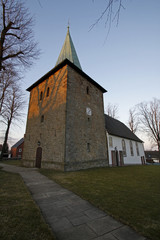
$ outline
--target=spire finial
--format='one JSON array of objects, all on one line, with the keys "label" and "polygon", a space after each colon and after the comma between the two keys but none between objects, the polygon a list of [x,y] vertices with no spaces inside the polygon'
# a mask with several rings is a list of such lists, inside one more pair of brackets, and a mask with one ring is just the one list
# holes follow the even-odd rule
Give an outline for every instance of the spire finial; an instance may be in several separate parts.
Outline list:
[{"label": "spire finial", "polygon": [[68,26],[67,27],[69,32],[70,22],[68,17]]}]

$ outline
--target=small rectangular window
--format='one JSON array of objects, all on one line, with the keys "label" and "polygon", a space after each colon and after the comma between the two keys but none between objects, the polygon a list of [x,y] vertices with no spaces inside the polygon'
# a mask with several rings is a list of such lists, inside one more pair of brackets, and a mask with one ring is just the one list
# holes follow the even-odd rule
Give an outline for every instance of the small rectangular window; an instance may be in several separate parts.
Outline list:
[{"label": "small rectangular window", "polygon": [[44,122],[44,115],[42,115],[41,118],[41,122]]},{"label": "small rectangular window", "polygon": [[40,96],[40,100],[42,100],[43,94],[43,92],[41,90]]},{"label": "small rectangular window", "polygon": [[46,97],[47,96],[48,98],[49,94],[50,88],[48,86],[47,91]]},{"label": "small rectangular window", "polygon": [[90,152],[90,143],[87,143],[87,151]]},{"label": "small rectangular window", "polygon": [[88,95],[89,93],[89,87],[87,85],[86,92]]}]

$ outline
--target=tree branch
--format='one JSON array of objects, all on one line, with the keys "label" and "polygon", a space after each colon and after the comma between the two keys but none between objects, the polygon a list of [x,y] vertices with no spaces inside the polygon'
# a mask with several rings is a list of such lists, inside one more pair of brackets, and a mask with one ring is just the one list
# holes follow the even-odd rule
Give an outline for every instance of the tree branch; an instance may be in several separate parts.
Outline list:
[{"label": "tree branch", "polygon": [[[116,18],[117,20],[117,24],[115,25],[118,25],[119,21],[120,13],[122,8],[125,9],[124,5],[122,3],[123,0],[108,0],[108,1],[107,5],[105,9],[100,16],[90,27],[89,31],[91,31],[95,26],[96,25],[103,19],[105,15],[107,15],[105,23],[105,27],[106,27],[108,23],[109,28],[108,29],[108,34],[109,32],[111,27],[111,23],[115,21]],[[113,8],[115,8],[116,3],[117,4],[118,4],[117,10],[116,11],[114,15]]]},{"label": "tree branch", "polygon": [[3,14],[3,27],[5,30],[5,4],[1,1],[2,2]]},{"label": "tree branch", "polygon": [[18,39],[20,39],[20,37],[15,34],[11,33],[6,33],[6,36],[13,36],[17,38]]},{"label": "tree branch", "polygon": [[29,67],[33,61],[33,60],[37,58],[40,52],[37,48],[37,43],[34,41],[32,28],[33,20],[23,2],[16,0],[0,0],[0,6],[3,10],[2,13],[3,15],[1,20],[3,21],[2,25],[2,29],[0,29],[0,71],[8,68],[8,66],[12,64],[16,69],[20,65]]}]

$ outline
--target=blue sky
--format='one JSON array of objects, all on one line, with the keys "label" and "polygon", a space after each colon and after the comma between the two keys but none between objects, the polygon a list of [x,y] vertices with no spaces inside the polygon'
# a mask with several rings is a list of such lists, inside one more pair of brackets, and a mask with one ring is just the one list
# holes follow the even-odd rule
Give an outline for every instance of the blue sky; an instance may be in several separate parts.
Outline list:
[{"label": "blue sky", "polygon": [[[118,112],[119,120],[126,124],[129,116],[129,109],[135,105],[143,101],[151,101],[153,97],[160,98],[160,33],[160,0],[124,0],[125,10],[121,11],[118,27],[116,26],[116,22],[113,22],[110,32],[106,40],[108,28],[105,28],[105,17],[89,32],[90,27],[102,13],[106,5],[106,0],[83,0],[79,1],[75,0],[26,0],[26,5],[33,16],[35,20],[34,33],[35,31],[35,38],[39,43],[39,47],[42,53],[39,59],[30,69],[25,72],[23,80],[23,87],[25,89],[54,67],[66,36],[68,19],[70,23],[70,33],[80,61],[83,71],[96,81],[108,91],[104,96],[104,105],[106,106],[108,102],[118,105]],[[10,133],[10,137],[15,138],[13,143],[25,133],[25,123],[24,126],[18,129],[13,127]],[[26,93],[27,102],[29,98],[28,93]],[[27,117],[27,108],[26,110],[26,119]]]}]

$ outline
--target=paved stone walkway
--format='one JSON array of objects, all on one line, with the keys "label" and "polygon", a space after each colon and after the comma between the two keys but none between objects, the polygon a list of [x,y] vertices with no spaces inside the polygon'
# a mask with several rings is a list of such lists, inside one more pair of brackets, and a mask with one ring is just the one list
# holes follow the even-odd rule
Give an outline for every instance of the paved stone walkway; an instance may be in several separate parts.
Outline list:
[{"label": "paved stone walkway", "polygon": [[92,239],[97,240],[145,240],[146,238],[138,234],[130,228],[119,222],[115,220],[111,217],[102,211],[92,205],[88,202],[82,199],[73,193],[62,187],[38,172],[37,169],[29,168],[18,167],[0,163],[0,167],[1,165],[5,171],[19,173],[22,177],[30,192],[34,200],[39,207],[45,220],[49,224],[52,229],[57,240],[88,240]]}]

